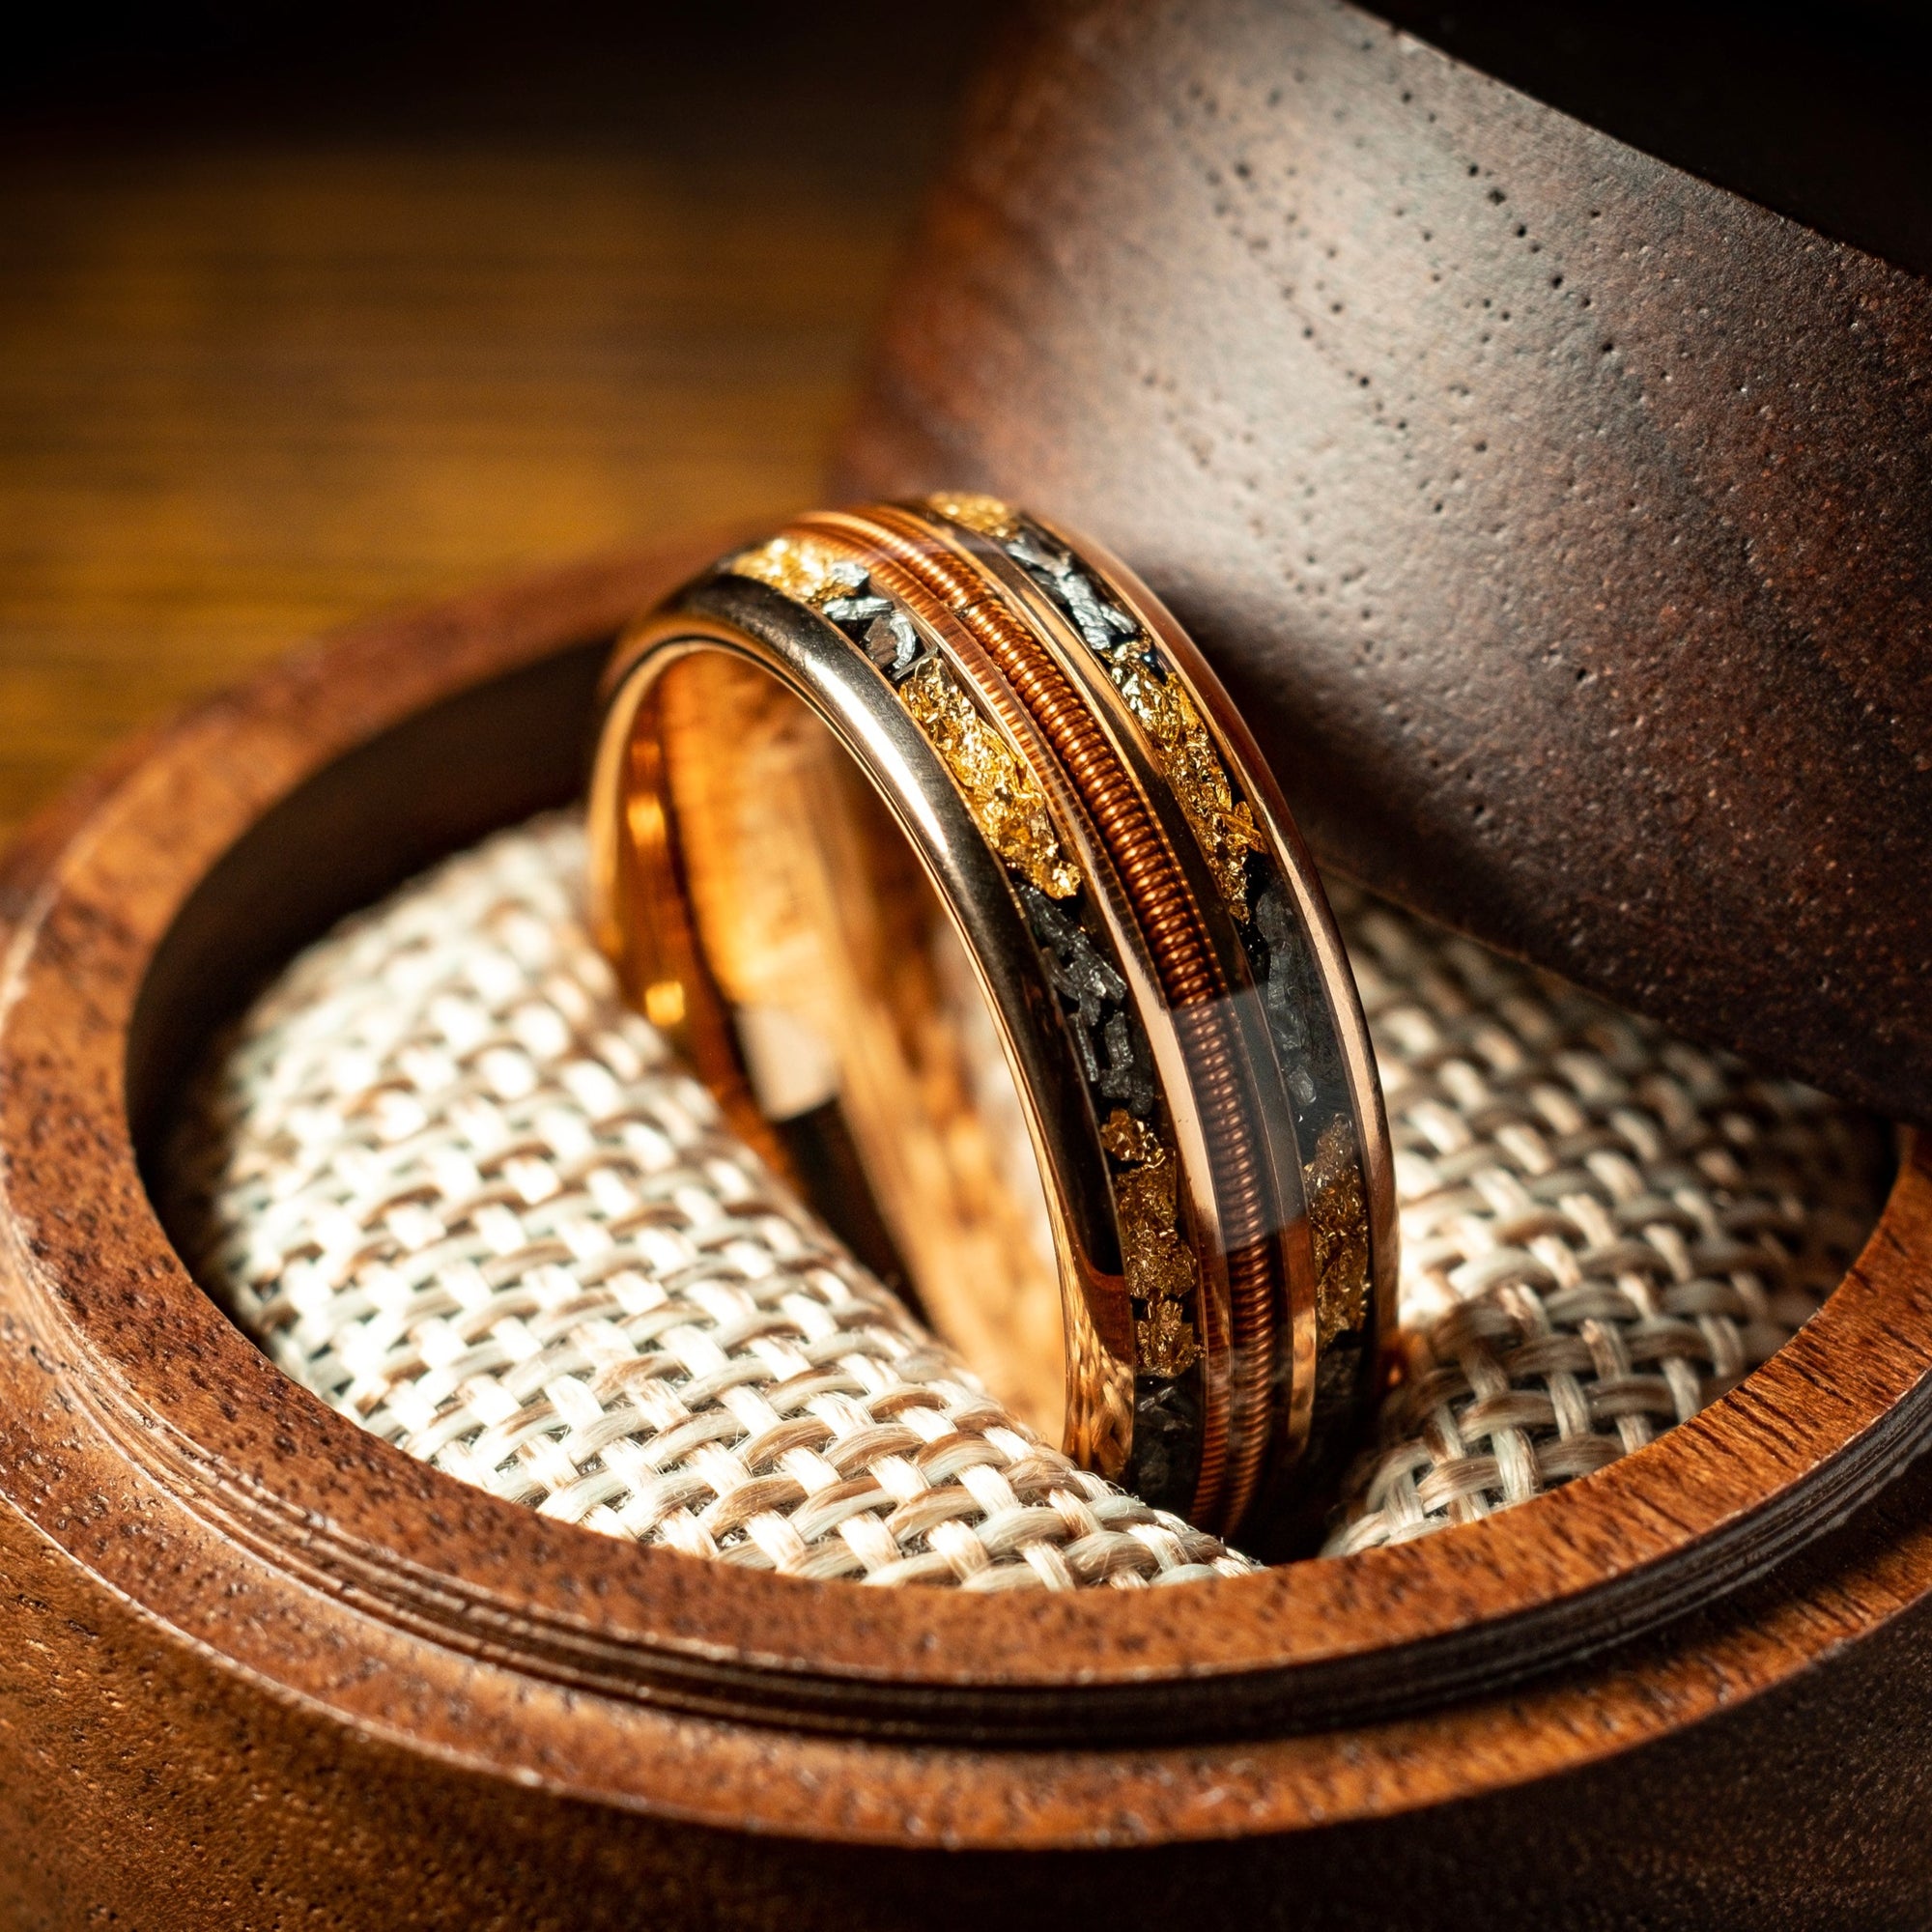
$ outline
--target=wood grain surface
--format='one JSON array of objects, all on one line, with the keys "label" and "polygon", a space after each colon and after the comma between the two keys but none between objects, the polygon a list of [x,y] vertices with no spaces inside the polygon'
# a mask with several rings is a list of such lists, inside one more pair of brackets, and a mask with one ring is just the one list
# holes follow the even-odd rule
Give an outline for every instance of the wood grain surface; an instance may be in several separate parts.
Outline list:
[{"label": "wood grain surface", "polygon": [[1690,1033],[1894,1117],[1932,1122],[1932,284],[1628,148],[1337,0],[1075,3],[1034,7],[982,80],[889,323],[876,384],[845,466],[851,494],[979,487],[1050,511],[1126,555],[1190,629],[1239,702],[1319,859],[1423,912]]},{"label": "wood grain surface", "polygon": [[[866,6],[803,28],[754,5],[710,30],[606,21],[574,42],[561,24],[529,49],[485,12],[452,50],[426,31],[323,61],[294,24],[227,57],[138,47],[117,67],[93,47],[67,45],[0,134],[0,839],[71,771],[124,732],[234,678],[303,636],[374,610],[658,534],[795,506],[815,494],[904,222],[946,125],[952,79],[968,56],[970,14],[895,23]],[[863,137],[824,109],[867,73]]]}]

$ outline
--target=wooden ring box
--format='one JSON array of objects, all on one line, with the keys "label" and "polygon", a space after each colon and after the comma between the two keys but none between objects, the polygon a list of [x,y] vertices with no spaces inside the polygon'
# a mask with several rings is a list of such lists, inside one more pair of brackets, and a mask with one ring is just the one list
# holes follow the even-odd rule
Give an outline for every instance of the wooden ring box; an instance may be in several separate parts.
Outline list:
[{"label": "wooden ring box", "polygon": [[[718,546],[708,540],[368,627],[295,659],[127,753],[36,826],[5,869],[6,985],[0,1008],[0,1796],[11,1824],[0,1917],[19,1924],[271,1924],[318,1911],[346,1925],[629,1926],[644,1914],[706,1923],[869,1924],[1260,1915],[1322,1924],[1702,1921],[1710,1912],[1908,1918],[1932,1865],[1917,1787],[1932,1733],[1932,1164],[1910,1151],[1870,1246],[1822,1314],[1745,1385],[1635,1457],[1486,1524],[1354,1557],[1178,1590],[972,1599],[744,1575],[553,1524],[415,1463],[297,1389],[221,1317],[175,1257],[143,1182],[173,1092],[214,1023],[299,944],[438,855],[577,791],[597,667],[623,619]],[[902,322],[859,467],[906,467],[916,329]],[[1403,879],[1375,834],[1343,851],[1373,880]],[[1014,450],[992,411],[972,481]]]}]

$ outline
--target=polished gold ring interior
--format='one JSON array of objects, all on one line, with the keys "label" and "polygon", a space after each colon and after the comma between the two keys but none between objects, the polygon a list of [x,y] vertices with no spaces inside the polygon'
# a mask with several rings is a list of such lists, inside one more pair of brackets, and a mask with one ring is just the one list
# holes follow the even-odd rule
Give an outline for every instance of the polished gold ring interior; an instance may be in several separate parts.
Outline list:
[{"label": "polished gold ring interior", "polygon": [[808,515],[687,585],[626,637],[610,668],[590,816],[595,926],[632,999],[680,1046],[741,1130],[802,1187],[858,1254],[896,1283],[1016,1409],[1088,1465],[1264,1554],[1292,1547],[1319,1471],[1344,1446],[1377,1388],[1394,1300],[1395,1241],[1387,1133],[1354,985],[1316,874],[1246,730],[1198,652],[1144,584],[1094,545],[985,497],[941,496],[917,503]]}]

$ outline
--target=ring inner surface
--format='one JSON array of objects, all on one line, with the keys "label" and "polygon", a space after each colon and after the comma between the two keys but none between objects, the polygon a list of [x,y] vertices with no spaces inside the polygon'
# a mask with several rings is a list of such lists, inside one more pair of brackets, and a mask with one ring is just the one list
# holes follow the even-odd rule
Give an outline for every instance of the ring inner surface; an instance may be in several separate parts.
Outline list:
[{"label": "ring inner surface", "polygon": [[793,1179],[836,1232],[970,1361],[993,1393],[1047,1440],[1060,1441],[1065,1413],[1066,1350],[1053,1223],[1025,1111],[965,944],[891,813],[830,730],[794,696],[754,665],[718,651],[697,651],[668,667],[654,695],[665,794],[697,943],[728,1018],[747,1081]]}]

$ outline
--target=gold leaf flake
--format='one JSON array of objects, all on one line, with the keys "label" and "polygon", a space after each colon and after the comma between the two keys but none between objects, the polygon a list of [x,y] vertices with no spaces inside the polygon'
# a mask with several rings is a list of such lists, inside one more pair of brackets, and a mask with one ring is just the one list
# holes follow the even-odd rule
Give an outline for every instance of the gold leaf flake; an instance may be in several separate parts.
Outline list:
[{"label": "gold leaf flake", "polygon": [[1039,781],[1022,759],[980,714],[939,658],[928,656],[899,687],[900,696],[961,787],[976,824],[999,857],[1050,897],[1066,898],[1081,890],[1082,875],[1061,841]]},{"label": "gold leaf flake", "polygon": [[1151,1314],[1135,1321],[1138,1366],[1144,1373],[1173,1378],[1185,1372],[1198,1359],[1199,1350],[1192,1323],[1184,1317],[1179,1301],[1165,1300],[1153,1305]]},{"label": "gold leaf flake", "polygon": [[811,537],[782,535],[729,559],[722,566],[726,572],[758,581],[802,603],[815,607],[852,595],[867,583],[865,567],[842,556],[827,545]]},{"label": "gold leaf flake", "polygon": [[1154,1131],[1122,1108],[1116,1107],[1102,1127],[1100,1137],[1105,1151],[1122,1164],[1144,1164],[1159,1159],[1163,1152],[1162,1143]]},{"label": "gold leaf flake", "polygon": [[1335,1119],[1321,1133],[1307,1179],[1307,1194],[1317,1278],[1318,1346],[1325,1349],[1336,1336],[1361,1329],[1366,1324],[1370,1283],[1365,1188],[1351,1132],[1347,1122]]},{"label": "gold leaf flake", "polygon": [[1002,543],[1011,542],[1021,529],[1018,514],[1010,505],[989,496],[967,493],[940,493],[925,498],[928,506],[939,514]]},{"label": "gold leaf flake", "polygon": [[1248,919],[1245,858],[1266,848],[1249,803],[1236,797],[1218,753],[1188,694],[1172,676],[1162,678],[1144,661],[1145,639],[1129,639],[1100,655],[1112,679],[1155,748],[1163,773],[1199,842],[1223,898],[1237,919]]},{"label": "gold leaf flake", "polygon": [[1114,1190],[1128,1293],[1148,1311],[1136,1322],[1138,1367],[1146,1373],[1172,1377],[1183,1373],[1199,1356],[1194,1328],[1185,1312],[1199,1289],[1196,1260],[1178,1228],[1177,1196],[1178,1167],[1175,1155],[1152,1129],[1117,1107],[1101,1130],[1103,1146],[1116,1160],[1135,1163],[1114,1177]]}]

